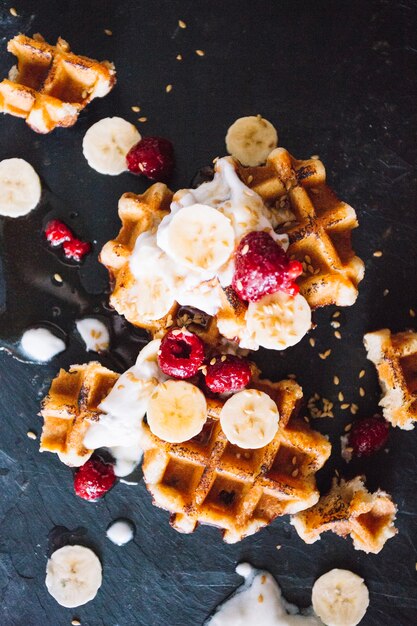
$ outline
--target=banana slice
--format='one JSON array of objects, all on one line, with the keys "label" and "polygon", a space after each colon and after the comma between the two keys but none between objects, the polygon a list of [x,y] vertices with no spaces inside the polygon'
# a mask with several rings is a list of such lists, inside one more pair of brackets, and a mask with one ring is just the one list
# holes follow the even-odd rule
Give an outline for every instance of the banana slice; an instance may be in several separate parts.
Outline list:
[{"label": "banana slice", "polygon": [[246,449],[255,449],[263,447],[272,441],[278,429],[279,417],[279,412],[276,404],[269,395],[261,391],[253,389],[248,389],[237,393],[226,401],[220,412],[220,421],[221,427],[228,440],[233,444]]},{"label": "banana slice", "polygon": [[77,607],[85,604],[95,597],[102,582],[102,566],[96,554],[88,548],[78,545],[67,545],[53,553],[47,564],[45,581],[48,591],[60,605],[69,608]]},{"label": "banana slice", "polygon": [[234,232],[230,220],[219,211],[209,206],[201,204],[195,204],[183,208],[175,214],[169,222],[165,236],[166,252],[176,261],[186,267],[200,271],[214,272],[227,261],[233,252],[235,243]]},{"label": "banana slice", "polygon": [[39,177],[31,165],[23,159],[17,158],[13,158],[0,161],[0,215],[16,218],[27,214],[37,206],[40,200],[41,194],[41,185]]},{"label": "banana slice", "polygon": [[278,139],[277,131],[272,124],[261,116],[249,116],[240,118],[233,123],[227,131],[226,140],[226,146],[228,153],[239,160],[243,165],[250,166],[256,166],[264,163],[272,150],[277,147]]},{"label": "banana slice", "polygon": [[204,395],[196,386],[184,381],[176,380],[169,380],[157,386],[148,404],[147,417],[148,424],[153,434],[165,441],[172,443],[180,443],[188,440],[200,433],[207,418],[207,403]]},{"label": "banana slice", "polygon": [[86,133],[83,140],[83,153],[89,164],[93,169],[102,174],[117,175],[127,170],[126,161],[126,156],[131,147],[141,140],[141,136],[134,125],[119,117],[109,117],[101,120],[91,126]]},{"label": "banana slice", "polygon": [[247,331],[250,337],[251,344],[257,344],[270,349],[283,350],[298,343],[311,327],[311,310],[305,298],[299,294],[293,297],[283,292],[278,292],[263,298],[257,302],[250,303],[246,314]]},{"label": "banana slice", "polygon": [[342,569],[333,569],[316,580],[312,590],[312,603],[314,611],[320,618],[326,626],[356,626],[361,621],[365,614],[369,604],[369,593],[363,579],[350,571]]},{"label": "banana slice", "polygon": [[152,274],[150,275],[141,277],[137,287],[137,297],[132,293],[132,304],[135,305],[138,318],[146,322],[160,319],[168,313],[174,304],[174,299],[163,277],[158,274]]}]

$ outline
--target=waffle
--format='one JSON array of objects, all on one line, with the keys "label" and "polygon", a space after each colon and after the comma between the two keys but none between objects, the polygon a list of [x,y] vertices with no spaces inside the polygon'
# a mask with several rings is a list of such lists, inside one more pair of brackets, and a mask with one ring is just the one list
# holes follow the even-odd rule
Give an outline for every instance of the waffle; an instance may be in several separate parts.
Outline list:
[{"label": "waffle", "polygon": [[290,242],[288,253],[290,257],[299,260],[303,265],[304,272],[297,280],[301,293],[307,300],[312,309],[332,304],[340,306],[349,306],[355,302],[358,294],[357,286],[364,276],[364,262],[354,254],[351,244],[351,231],[358,225],[355,209],[340,200],[326,184],[326,175],[323,163],[315,158],[300,161],[295,159],[284,148],[277,148],[269,155],[266,165],[257,167],[248,167],[238,166],[239,175],[245,183],[262,197],[266,205],[276,211],[289,215],[291,220],[284,223],[280,230],[288,234]]},{"label": "waffle", "polygon": [[388,328],[365,334],[364,339],[368,359],[376,366],[383,394],[380,404],[383,408],[384,417],[395,426],[408,430],[413,429],[417,418],[417,333],[412,331],[401,332],[393,335]]},{"label": "waffle", "polygon": [[210,345],[215,345],[220,337],[214,319],[189,307],[181,307],[175,302],[168,314],[158,320],[150,320],[142,318],[137,309],[137,302],[140,297],[140,288],[130,270],[129,259],[139,235],[158,226],[164,216],[168,214],[173,193],[162,183],[155,183],[142,196],[126,192],[119,200],[118,212],[122,223],[122,227],[116,239],[106,243],[101,251],[100,260],[106,267],[109,272],[112,286],[112,293],[110,297],[110,304],[131,323],[148,331],[155,338],[162,336],[168,328],[175,326],[187,326],[191,332],[195,332]]},{"label": "waffle", "polygon": [[180,444],[171,444],[158,439],[145,424],[143,444],[144,450],[143,472],[146,485],[153,497],[154,504],[171,512],[171,525],[180,532],[189,533],[194,531],[198,523],[210,524],[222,528],[225,542],[233,543],[269,524],[278,516],[306,509],[317,502],[319,495],[316,489],[315,474],[329,457],[331,446],[324,436],[311,430],[305,422],[296,417],[302,394],[301,387],[291,380],[274,383],[257,379],[251,386],[269,394],[277,404],[280,414],[280,426],[273,441],[263,448],[256,450],[244,450],[228,442],[220,427],[219,416],[223,404],[222,400],[207,398],[208,419],[201,433],[191,440]]},{"label": "waffle", "polygon": [[95,361],[84,365],[73,365],[68,372],[61,369],[58,375],[52,382],[48,395],[43,401],[41,413],[44,421],[40,445],[40,451],[56,452],[63,463],[72,466],[79,466],[84,464],[92,454],[92,450],[87,450],[82,444],[89,425],[87,420],[97,420],[100,413],[98,406],[102,400],[106,397],[117,380],[119,375],[105,368]]},{"label": "waffle", "polygon": [[8,79],[4,79],[0,84],[0,111],[24,118],[29,126],[37,133],[48,133],[58,126],[65,127],[72,126],[77,120],[79,113],[93,98],[106,96],[116,82],[114,65],[106,61],[101,62],[71,53],[67,42],[60,38],[55,46],[49,45],[39,35],[33,39],[24,35],[18,35],[8,42],[8,50],[17,57],[17,65],[10,70]]},{"label": "waffle", "polygon": [[396,507],[389,495],[379,490],[373,494],[369,493],[363,483],[364,477],[357,477],[348,481],[334,479],[333,485],[329,493],[323,497],[311,508],[301,512],[292,517],[292,522],[301,538],[308,544],[316,542],[322,533],[329,530],[343,537],[351,536],[355,549],[375,554],[380,552],[386,541],[397,533],[394,523],[396,511]]}]

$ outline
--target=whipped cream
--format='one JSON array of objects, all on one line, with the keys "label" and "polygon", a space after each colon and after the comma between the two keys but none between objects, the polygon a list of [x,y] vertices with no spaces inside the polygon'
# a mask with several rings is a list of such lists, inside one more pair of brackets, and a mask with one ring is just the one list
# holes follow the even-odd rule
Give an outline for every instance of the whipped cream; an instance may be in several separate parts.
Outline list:
[{"label": "whipped cream", "polygon": [[85,318],[76,321],[76,326],[77,330],[85,344],[87,352],[88,351],[100,352],[105,351],[109,348],[110,338],[109,332],[107,326],[102,322],[96,318]]},{"label": "whipped cream", "polygon": [[134,535],[134,527],[132,523],[128,520],[120,519],[113,522],[107,529],[106,534],[107,538],[115,544],[115,545],[122,546],[129,542],[133,539]]},{"label": "whipped cream", "polygon": [[36,361],[41,362],[46,362],[50,360],[59,353],[65,350],[66,346],[65,342],[54,334],[49,330],[43,327],[27,329],[23,334],[20,343],[22,349],[27,356]]},{"label": "whipped cream", "polygon": [[115,474],[120,477],[129,475],[139,463],[142,457],[141,442],[143,419],[147,409],[149,399],[153,391],[160,382],[164,382],[166,378],[159,368],[157,361],[157,355],[160,345],[160,340],[153,340],[140,352],[135,365],[122,374],[109,394],[98,407],[103,412],[98,422],[92,422],[84,438],[84,445],[88,449],[108,448],[115,460]]},{"label": "whipped cream", "polygon": [[206,622],[206,626],[322,626],[322,621],[313,615],[312,608],[302,612],[294,605],[289,603],[283,598],[281,590],[273,577],[268,572],[256,570],[247,562],[237,565],[236,572],[245,578],[245,582],[231,597],[218,607],[212,618]]}]

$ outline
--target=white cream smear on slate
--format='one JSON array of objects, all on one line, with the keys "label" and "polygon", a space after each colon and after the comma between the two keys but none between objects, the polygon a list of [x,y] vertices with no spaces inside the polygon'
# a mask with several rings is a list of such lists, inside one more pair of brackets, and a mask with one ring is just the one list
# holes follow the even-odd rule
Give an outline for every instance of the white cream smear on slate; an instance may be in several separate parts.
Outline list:
[{"label": "white cream smear on slate", "polygon": [[[205,271],[200,268],[192,269],[174,261],[175,252],[171,249],[168,234],[169,227],[175,216],[185,208],[197,205],[204,205],[216,209],[228,219],[233,229],[236,248],[243,237],[253,231],[266,231],[287,251],[289,242],[287,235],[275,233],[274,228],[278,225],[277,216],[265,206],[261,197],[242,182],[229,158],[222,158],[217,161],[214,179],[201,185],[196,189],[186,189],[175,194],[170,214],[164,217],[155,232],[149,231],[141,234],[137,239],[129,262],[131,271],[137,282],[137,287],[152,275],[154,284],[158,284],[159,305],[157,309],[158,319],[166,315],[174,303],[196,307],[209,315],[215,315],[222,306],[222,288],[231,285],[234,269],[233,251],[223,266],[215,271]],[[240,346],[256,350],[259,346],[249,342],[248,337],[241,337]],[[135,297],[135,287],[132,291],[132,301]],[[136,296],[140,300],[139,290]]]},{"label": "white cream smear on slate", "polygon": [[84,439],[84,444],[87,449],[108,448],[115,460],[115,474],[120,477],[129,475],[139,463],[142,457],[141,441],[142,431],[142,423],[146,412],[149,399],[156,386],[167,379],[158,367],[157,356],[160,345],[160,340],[153,340],[139,353],[136,363],[120,377],[109,394],[98,407],[103,412],[98,422],[92,422]]},{"label": "white cream smear on slate", "polygon": [[132,523],[124,519],[120,519],[113,522],[108,528],[106,532],[106,537],[116,545],[122,546],[129,542],[133,539],[134,535],[134,527]]},{"label": "white cream smear on slate", "polygon": [[76,326],[77,330],[85,344],[86,350],[88,351],[101,352],[105,351],[109,348],[110,338],[109,332],[107,326],[102,322],[96,318],[86,318],[76,321]]},{"label": "white cream smear on slate", "polygon": [[46,328],[39,327],[26,330],[23,334],[20,343],[22,349],[27,356],[36,361],[41,362],[46,362],[50,360],[59,353],[65,350],[66,346],[65,342]]},{"label": "white cream smear on slate", "polygon": [[323,626],[321,620],[314,615],[311,608],[301,614],[299,608],[289,603],[283,598],[281,590],[272,575],[265,571],[256,570],[249,563],[241,563],[236,567],[236,572],[245,578],[244,582],[229,599],[219,606],[213,616],[206,622],[205,626]]}]

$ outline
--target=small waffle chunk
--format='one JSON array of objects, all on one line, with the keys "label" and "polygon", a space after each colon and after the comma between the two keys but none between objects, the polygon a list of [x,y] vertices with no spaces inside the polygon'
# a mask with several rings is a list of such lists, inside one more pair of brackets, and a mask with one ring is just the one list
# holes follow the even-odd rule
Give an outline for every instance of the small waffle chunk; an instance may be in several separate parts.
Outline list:
[{"label": "small waffle chunk", "polygon": [[386,541],[397,533],[394,523],[396,511],[396,507],[389,495],[379,490],[373,494],[369,493],[364,485],[364,477],[357,477],[349,481],[340,480],[340,484],[335,478],[332,488],[327,495],[320,497],[319,501],[311,508],[296,514],[292,518],[292,522],[301,538],[308,544],[316,542],[322,533],[330,530],[342,537],[351,536],[355,549],[364,551],[368,553],[379,553]]},{"label": "small waffle chunk", "polygon": [[280,414],[280,426],[272,442],[263,448],[252,450],[245,450],[229,443],[220,427],[219,416],[224,401],[208,398],[208,419],[201,433],[191,440],[180,444],[171,444],[157,438],[146,425],[143,443],[144,451],[143,469],[145,482],[153,497],[154,504],[171,512],[171,525],[180,532],[189,533],[194,531],[198,523],[210,524],[222,528],[225,542],[233,543],[269,524],[278,516],[306,509],[317,502],[319,495],[316,488],[315,475],[329,457],[331,446],[325,437],[309,428],[307,424],[296,417],[302,396],[301,387],[291,380],[275,383],[265,380],[256,379],[251,386],[269,394],[277,404]]},{"label": "small waffle chunk", "polygon": [[17,65],[10,70],[8,79],[4,79],[0,84],[0,111],[24,118],[29,126],[37,133],[48,133],[58,126],[65,127],[72,126],[76,121],[81,110],[94,98],[105,96],[112,88],[116,80],[115,69],[112,63],[105,61],[101,62],[71,53],[68,43],[59,37],[56,46],[47,44],[41,36],[31,38],[21,34],[14,37],[8,44],[8,50],[17,57]]},{"label": "small waffle chunk", "polygon": [[383,407],[383,414],[386,420],[403,429],[408,430],[414,428],[417,417],[417,332],[408,331],[392,334],[388,328],[365,334],[364,339],[368,359],[373,362],[376,367],[383,393],[382,399],[379,404]]},{"label": "small waffle chunk", "polygon": [[332,304],[340,306],[349,306],[355,302],[358,294],[357,286],[364,276],[364,262],[354,254],[351,244],[351,231],[358,225],[355,209],[338,199],[334,193],[326,184],[326,175],[323,163],[317,159],[298,161],[283,148],[277,148],[269,155],[266,165],[257,167],[247,167],[239,166],[239,173],[243,181],[262,197],[267,206],[285,214],[289,220],[280,227],[280,231],[288,234],[290,242],[288,253],[290,257],[298,260],[303,264],[304,272],[297,281],[301,293],[307,300],[312,309]]},{"label": "small waffle chunk", "polygon": [[44,420],[40,446],[40,451],[48,451],[57,453],[62,462],[71,466],[82,466],[92,454],[92,450],[87,450],[82,444],[89,425],[88,420],[97,420],[100,413],[98,406],[102,400],[106,397],[117,380],[119,375],[102,366],[97,362],[91,362],[84,365],[73,365],[68,372],[61,369],[57,377],[53,380],[48,394],[42,404],[41,414]]}]

